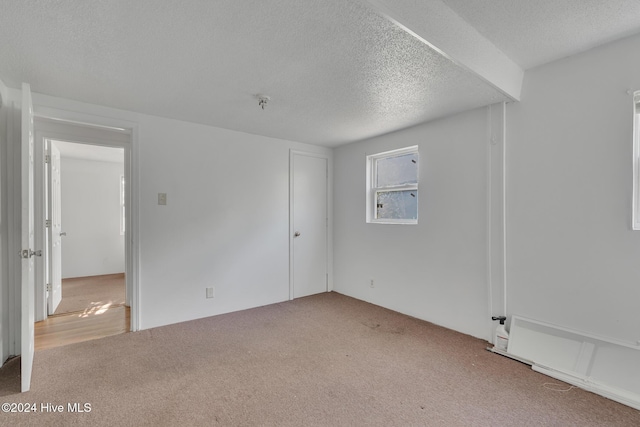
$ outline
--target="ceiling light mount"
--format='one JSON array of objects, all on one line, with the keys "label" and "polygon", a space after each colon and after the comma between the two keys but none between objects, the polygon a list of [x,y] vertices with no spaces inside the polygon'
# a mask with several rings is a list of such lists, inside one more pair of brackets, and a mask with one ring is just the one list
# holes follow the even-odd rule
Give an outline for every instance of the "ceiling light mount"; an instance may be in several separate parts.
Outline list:
[{"label": "ceiling light mount", "polygon": [[264,110],[268,102],[271,98],[268,96],[260,94],[255,95],[255,96],[258,100],[258,104],[261,109]]}]

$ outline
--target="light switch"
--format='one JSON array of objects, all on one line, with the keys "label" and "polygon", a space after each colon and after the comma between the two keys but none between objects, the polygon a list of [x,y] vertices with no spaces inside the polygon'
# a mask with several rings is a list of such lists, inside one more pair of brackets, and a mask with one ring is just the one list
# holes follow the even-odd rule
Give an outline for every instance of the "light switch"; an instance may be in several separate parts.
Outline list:
[{"label": "light switch", "polygon": [[166,205],[167,203],[167,194],[165,193],[158,193],[158,205]]}]

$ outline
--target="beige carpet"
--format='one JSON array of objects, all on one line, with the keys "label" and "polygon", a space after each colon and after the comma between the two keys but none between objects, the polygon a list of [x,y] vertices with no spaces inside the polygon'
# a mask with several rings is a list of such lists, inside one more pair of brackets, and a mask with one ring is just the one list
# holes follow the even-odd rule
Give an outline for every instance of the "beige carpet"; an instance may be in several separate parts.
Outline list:
[{"label": "beige carpet", "polygon": [[[466,426],[640,426],[640,411],[567,385],[532,371],[528,366],[486,351],[486,342],[334,293],[328,293],[250,310],[36,352],[31,391],[26,394],[7,394],[1,401],[61,404],[66,413],[0,414],[1,425],[65,426],[72,425],[109,426]],[[67,403],[91,404],[91,413],[67,413]]]},{"label": "beige carpet", "polygon": [[81,311],[91,310],[97,307],[102,307],[106,305],[121,305],[125,303],[125,273],[115,274],[65,279],[62,280],[62,299],[54,314],[56,315]]}]

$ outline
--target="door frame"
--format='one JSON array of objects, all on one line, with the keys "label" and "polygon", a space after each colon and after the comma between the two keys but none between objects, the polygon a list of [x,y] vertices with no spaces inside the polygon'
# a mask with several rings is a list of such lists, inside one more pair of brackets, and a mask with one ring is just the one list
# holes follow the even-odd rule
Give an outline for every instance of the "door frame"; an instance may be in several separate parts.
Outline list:
[{"label": "door frame", "polygon": [[30,390],[34,356],[34,274],[36,259],[41,257],[41,252],[35,247],[34,196],[34,169],[35,165],[34,118],[32,96],[29,83],[22,83],[21,126],[20,151],[21,177],[21,215],[20,230],[21,244],[20,248],[21,270],[20,290],[21,296],[21,319],[20,323],[21,335],[20,353],[21,357],[21,392],[25,392]]},{"label": "door frame", "polygon": [[[62,266],[62,238],[61,223],[54,220],[57,213],[61,218],[61,191],[58,195],[57,204],[54,202],[56,190],[61,188],[60,184],[61,176],[60,169],[61,163],[60,152],[58,148],[55,149],[57,156],[54,153],[54,140],[45,140],[45,164],[43,170],[45,174],[45,184],[44,189],[46,205],[45,218],[48,218],[48,227],[45,225],[45,257],[44,261],[45,273],[43,282],[49,290],[48,296],[46,290],[44,296],[46,308],[46,314],[50,315],[54,313],[62,298],[62,280],[61,276]],[[56,241],[60,248],[55,250],[59,257],[59,283],[54,283],[54,271],[57,266],[52,262],[54,250],[56,246]],[[59,285],[60,300],[54,305],[53,300],[56,290],[57,285]],[[54,167],[57,163],[57,169],[58,188],[54,188]],[[58,232],[58,236],[54,237],[55,235],[54,230]]]},{"label": "door frame", "polygon": [[[140,323],[139,272],[139,243],[138,196],[139,192],[138,169],[138,128],[136,123],[91,116],[69,111],[46,107],[39,107],[35,105],[36,125],[36,139],[39,162],[34,166],[41,171],[42,179],[37,182],[36,197],[43,207],[46,189],[44,179],[44,141],[53,139],[81,144],[123,148],[125,160],[124,166],[126,201],[128,208],[125,212],[125,256],[126,302],[130,307],[130,331],[138,331]],[[36,291],[38,303],[36,307],[36,316],[46,320],[46,292],[44,256],[36,278]],[[47,230],[45,226],[46,215],[44,208],[39,210],[36,220],[36,233],[44,243]]]},{"label": "door frame", "polygon": [[333,291],[333,185],[333,170],[332,157],[330,154],[305,151],[290,149],[289,156],[289,300],[294,300],[294,194],[294,162],[295,156],[306,156],[324,159],[327,161],[327,174],[326,179],[327,193],[327,198],[326,202],[328,223],[326,229],[327,236],[326,237],[327,247],[326,252],[327,272],[328,276],[327,287],[327,292]]}]

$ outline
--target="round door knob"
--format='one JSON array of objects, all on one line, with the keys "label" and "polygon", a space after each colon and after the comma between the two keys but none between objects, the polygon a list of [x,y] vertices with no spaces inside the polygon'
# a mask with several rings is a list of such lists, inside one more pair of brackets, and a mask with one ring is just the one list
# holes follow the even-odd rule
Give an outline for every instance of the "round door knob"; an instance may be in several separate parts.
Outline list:
[{"label": "round door knob", "polygon": [[294,237],[298,237],[302,234],[298,231],[297,231],[294,233]]}]

